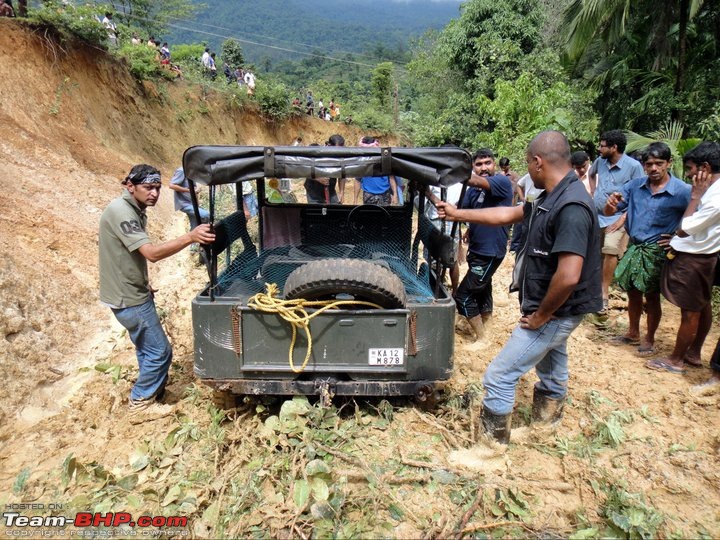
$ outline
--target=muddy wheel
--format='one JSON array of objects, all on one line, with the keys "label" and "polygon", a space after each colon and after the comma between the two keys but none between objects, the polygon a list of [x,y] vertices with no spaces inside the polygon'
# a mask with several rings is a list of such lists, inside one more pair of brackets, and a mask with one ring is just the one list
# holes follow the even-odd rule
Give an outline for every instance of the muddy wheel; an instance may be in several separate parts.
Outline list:
[{"label": "muddy wheel", "polygon": [[222,410],[230,410],[236,408],[238,404],[238,396],[229,391],[214,390],[211,397],[213,403],[217,409]]},{"label": "muddy wheel", "polygon": [[426,411],[434,410],[437,406],[440,396],[440,391],[428,385],[424,385],[416,389],[414,397],[415,402],[420,409]]},{"label": "muddy wheel", "polygon": [[356,259],[323,259],[305,264],[296,269],[289,275],[284,288],[285,299],[329,300],[338,299],[338,300],[351,299],[375,303],[385,309],[405,308],[406,302],[405,289],[400,278],[386,268],[370,262]]}]

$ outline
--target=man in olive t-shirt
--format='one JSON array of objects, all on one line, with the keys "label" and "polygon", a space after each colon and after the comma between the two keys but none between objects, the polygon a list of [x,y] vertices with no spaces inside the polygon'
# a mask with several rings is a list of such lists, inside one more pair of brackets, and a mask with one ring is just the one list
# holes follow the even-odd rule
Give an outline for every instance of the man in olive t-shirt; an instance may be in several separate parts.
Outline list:
[{"label": "man in olive t-shirt", "polygon": [[158,317],[148,277],[147,261],[156,262],[174,254],[195,242],[210,243],[215,239],[208,224],[204,224],[177,238],[158,244],[152,244],[146,232],[147,218],[145,211],[148,206],[154,206],[159,198],[161,183],[160,171],[150,165],[135,165],[123,182],[126,188],[122,196],[114,200],[107,206],[100,219],[99,240],[100,300],[111,309],[117,320],[126,328],[135,347],[139,366],[138,378],[130,394],[131,421],[139,422],[167,415],[173,411],[172,406],[153,403],[155,399],[163,396],[172,357],[172,349]]}]

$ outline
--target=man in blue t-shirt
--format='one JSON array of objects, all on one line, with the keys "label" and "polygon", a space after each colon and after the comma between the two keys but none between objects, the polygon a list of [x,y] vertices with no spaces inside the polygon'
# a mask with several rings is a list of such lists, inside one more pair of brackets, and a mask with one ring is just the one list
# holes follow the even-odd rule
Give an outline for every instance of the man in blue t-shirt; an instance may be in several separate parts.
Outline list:
[{"label": "man in blue t-shirt", "polygon": [[598,213],[599,224],[601,229],[601,252],[603,256],[602,279],[603,309],[599,314],[603,317],[597,321],[603,326],[606,321],[609,298],[609,289],[619,259],[625,252],[628,242],[628,237],[624,226],[627,215],[623,210],[609,216],[604,215],[605,204],[611,193],[621,190],[625,184],[634,179],[645,176],[642,165],[637,161],[624,153],[627,143],[627,138],[621,130],[609,130],[601,135],[598,149],[600,155],[593,164],[589,173],[590,192],[594,194],[594,200]]},{"label": "man in blue t-shirt", "polygon": [[[455,297],[458,312],[468,320],[478,340],[483,337],[485,325],[492,314],[493,309],[492,286],[492,277],[506,254],[508,231],[507,227],[491,226],[471,223],[465,237],[469,243],[467,258],[468,271],[458,288]],[[489,208],[512,205],[513,189],[510,179],[503,175],[495,175],[495,159],[492,150],[484,148],[476,152],[473,159],[473,170],[467,191],[463,200],[462,208],[472,209]]]}]

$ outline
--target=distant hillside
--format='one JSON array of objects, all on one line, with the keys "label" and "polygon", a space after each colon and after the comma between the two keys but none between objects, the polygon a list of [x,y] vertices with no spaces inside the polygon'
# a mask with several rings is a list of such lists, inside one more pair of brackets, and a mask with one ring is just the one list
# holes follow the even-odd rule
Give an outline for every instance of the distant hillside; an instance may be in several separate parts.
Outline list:
[{"label": "distant hillside", "polygon": [[204,32],[256,42],[262,45],[242,43],[248,61],[258,62],[267,57],[273,60],[300,60],[303,56],[268,46],[307,52],[315,51],[324,54],[344,52],[364,53],[391,49],[402,50],[412,38],[421,35],[429,29],[440,29],[459,14],[457,1],[413,0],[409,1],[367,0],[235,0],[217,0],[207,3],[192,25],[198,32],[176,30],[173,42],[195,42],[206,41],[217,50],[224,38]]}]

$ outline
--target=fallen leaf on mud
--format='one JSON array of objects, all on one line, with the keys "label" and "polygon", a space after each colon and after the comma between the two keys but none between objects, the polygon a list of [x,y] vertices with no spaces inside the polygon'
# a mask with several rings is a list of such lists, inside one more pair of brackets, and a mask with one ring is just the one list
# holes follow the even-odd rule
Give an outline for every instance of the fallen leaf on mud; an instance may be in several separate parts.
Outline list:
[{"label": "fallen leaf on mud", "polygon": [[70,508],[88,508],[90,505],[90,500],[87,495],[79,495],[70,500],[69,505]]},{"label": "fallen leaf on mud", "polygon": [[182,495],[182,490],[179,485],[174,485],[176,486],[171,487],[162,501],[161,506],[165,507],[174,502],[178,501]]},{"label": "fallen leaf on mud", "polygon": [[394,504],[391,504],[388,506],[388,510],[391,517],[396,521],[402,521],[404,518],[404,513],[398,506]]},{"label": "fallen leaf on mud", "polygon": [[130,457],[130,463],[131,469],[135,472],[141,471],[147,467],[149,463],[149,455],[136,451],[134,451]]},{"label": "fallen leaf on mud", "polygon": [[458,477],[454,474],[448,471],[442,470],[433,471],[431,475],[434,480],[441,484],[453,484],[457,482]]},{"label": "fallen leaf on mud", "polygon": [[332,519],[335,513],[331,505],[326,502],[316,502],[310,507],[311,514],[314,518],[319,520],[324,519]]},{"label": "fallen leaf on mud", "polygon": [[138,474],[132,474],[122,478],[117,481],[117,485],[126,491],[130,491],[134,489],[138,482]]},{"label": "fallen leaf on mud", "polygon": [[142,500],[138,497],[136,495],[130,494],[127,497],[127,502],[130,507],[133,508],[137,509],[142,507]]},{"label": "fallen leaf on mud", "polygon": [[311,490],[310,486],[308,482],[304,480],[297,480],[295,483],[293,493],[293,500],[297,508],[300,510],[304,509],[308,501],[310,494]]},{"label": "fallen leaf on mud", "polygon": [[161,462],[157,465],[159,469],[163,469],[171,466],[178,461],[176,459],[168,457],[166,457],[161,460]]},{"label": "fallen leaf on mud", "polygon": [[330,474],[330,467],[322,460],[318,459],[314,459],[308,463],[305,469],[306,476],[315,476],[325,474]]},{"label": "fallen leaf on mud", "polygon": [[193,526],[193,531],[197,538],[211,538],[210,533],[214,528],[220,516],[220,508],[217,500],[205,509],[200,519],[196,520]]},{"label": "fallen leaf on mud", "polygon": [[319,478],[313,478],[310,483],[313,496],[315,500],[320,501],[326,501],[329,496],[329,489],[327,483],[323,479]]}]

